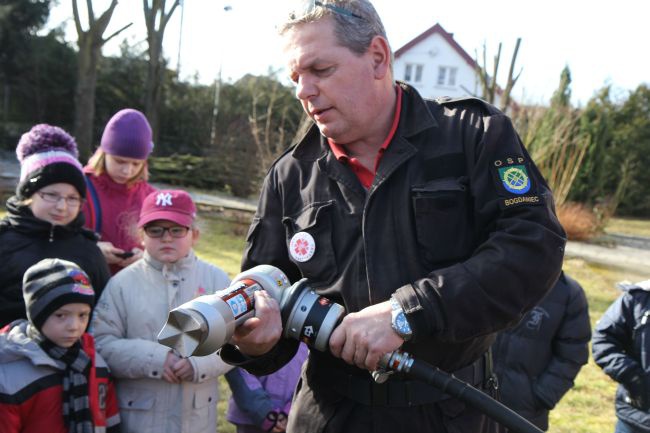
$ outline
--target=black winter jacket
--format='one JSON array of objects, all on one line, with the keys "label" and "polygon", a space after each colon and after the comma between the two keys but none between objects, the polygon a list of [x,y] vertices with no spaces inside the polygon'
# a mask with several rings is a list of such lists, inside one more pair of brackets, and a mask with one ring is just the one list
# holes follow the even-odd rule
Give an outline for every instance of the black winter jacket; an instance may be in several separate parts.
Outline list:
[{"label": "black winter jacket", "polygon": [[[620,285],[624,292],[606,311],[595,327],[592,342],[592,351],[595,362],[613,379],[619,383],[616,393],[615,403],[617,417],[641,431],[650,433],[650,280],[634,285]],[[645,400],[647,406],[642,408],[632,402],[632,400]]]},{"label": "black winter jacket", "polygon": [[8,214],[0,223],[0,263],[2,267],[0,274],[0,328],[18,318],[26,318],[25,307],[22,292],[23,273],[31,266],[46,258],[61,258],[76,263],[88,274],[95,292],[95,299],[98,299],[110,276],[107,264],[96,243],[97,239],[94,233],[83,228],[83,216],[80,212],[78,217],[66,226],[54,225],[34,217],[29,207],[21,204],[15,196],[7,200],[6,206]]},{"label": "black winter jacket", "polygon": [[587,363],[589,355],[588,345],[591,335],[587,300],[584,291],[576,281],[562,274],[550,293],[522,319],[518,325],[499,334],[493,348],[493,356],[495,369],[499,382],[501,401],[506,405],[542,429],[547,431],[549,413],[567,391],[573,387],[575,379],[582,365]]},{"label": "black winter jacket", "polygon": [[[412,87],[400,83],[403,93],[399,123],[393,138],[382,157],[372,184],[366,191],[350,167],[338,161],[315,125],[298,144],[279,158],[266,176],[255,217],[248,234],[242,267],[246,269],[259,264],[270,264],[283,270],[292,282],[306,276],[317,293],[343,305],[349,313],[389,299],[393,292],[402,305],[413,330],[413,337],[403,349],[445,370],[454,371],[473,363],[493,344],[495,332],[517,321],[544,296],[560,275],[565,235],[555,216],[550,191],[522,145],[508,117],[479,99],[424,101]],[[370,378],[369,373],[312,350],[307,365],[309,380],[328,381],[333,370]],[[294,354],[298,343],[284,340],[261,361],[244,366],[255,374],[268,374],[286,363]],[[300,261],[288,250],[293,236],[303,231],[314,239],[315,249],[310,260]],[[221,356],[230,363],[244,362],[233,346],[225,346]],[[313,410],[313,430],[323,423],[329,409]],[[509,185],[521,189],[514,193],[507,190],[501,177],[509,177]],[[477,423],[460,427],[478,432]]]}]

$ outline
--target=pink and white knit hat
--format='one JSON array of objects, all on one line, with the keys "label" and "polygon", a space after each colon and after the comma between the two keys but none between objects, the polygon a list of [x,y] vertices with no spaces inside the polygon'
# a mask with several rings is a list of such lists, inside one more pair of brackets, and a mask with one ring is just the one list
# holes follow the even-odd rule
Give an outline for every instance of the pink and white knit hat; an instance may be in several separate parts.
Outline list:
[{"label": "pink and white knit hat", "polygon": [[78,159],[78,152],[75,139],[59,127],[46,124],[38,124],[21,136],[16,151],[17,157],[21,165],[20,181],[15,192],[19,198],[29,198],[37,191],[46,186],[55,183],[67,183],[73,185],[82,197],[85,197],[86,187],[81,165]]}]

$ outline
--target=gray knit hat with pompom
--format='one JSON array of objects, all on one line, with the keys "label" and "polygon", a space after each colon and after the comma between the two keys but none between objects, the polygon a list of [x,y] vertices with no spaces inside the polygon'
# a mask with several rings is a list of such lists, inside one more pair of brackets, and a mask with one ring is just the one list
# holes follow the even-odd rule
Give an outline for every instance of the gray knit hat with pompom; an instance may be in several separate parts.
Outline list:
[{"label": "gray knit hat with pompom", "polygon": [[70,184],[76,188],[81,196],[85,198],[86,186],[81,164],[78,160],[78,152],[76,143],[73,137],[59,127],[46,124],[38,124],[22,135],[16,150],[17,157],[21,165],[21,174],[19,183],[16,190],[16,194],[19,198],[24,199],[31,197],[35,192],[48,185],[55,183],[65,183]]}]

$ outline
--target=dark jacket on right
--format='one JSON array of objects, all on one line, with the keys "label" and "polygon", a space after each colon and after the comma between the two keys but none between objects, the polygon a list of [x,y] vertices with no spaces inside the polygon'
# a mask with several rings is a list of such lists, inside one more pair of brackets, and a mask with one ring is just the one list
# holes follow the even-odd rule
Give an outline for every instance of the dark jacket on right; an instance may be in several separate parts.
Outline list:
[{"label": "dark jacket on right", "polygon": [[[595,327],[592,343],[592,351],[595,362],[603,369],[606,374],[619,383],[616,393],[615,404],[617,417],[642,432],[650,432],[650,407],[640,408],[631,401],[640,397],[645,400],[647,405],[650,401],[650,280],[636,285],[624,285],[620,287],[625,291],[606,311]],[[630,395],[630,389],[634,389],[645,396]],[[633,386],[632,381],[636,377],[640,386]]]},{"label": "dark jacket on right", "polygon": [[17,319],[26,319],[26,314],[22,291],[22,282],[25,271],[31,266],[46,258],[57,258],[75,262],[89,275],[97,301],[110,276],[108,266],[97,244],[97,239],[94,233],[83,228],[83,216],[80,212],[77,218],[65,226],[55,225],[35,217],[28,206],[23,204],[14,196],[7,201],[7,215],[0,223],[0,262],[2,269],[0,276],[0,328]]},{"label": "dark jacket on right", "polygon": [[586,296],[580,285],[563,273],[549,294],[523,318],[517,326],[500,333],[494,346],[494,360],[502,402],[543,430],[547,430],[549,413],[574,384],[574,380],[580,369],[588,360],[591,331]]}]

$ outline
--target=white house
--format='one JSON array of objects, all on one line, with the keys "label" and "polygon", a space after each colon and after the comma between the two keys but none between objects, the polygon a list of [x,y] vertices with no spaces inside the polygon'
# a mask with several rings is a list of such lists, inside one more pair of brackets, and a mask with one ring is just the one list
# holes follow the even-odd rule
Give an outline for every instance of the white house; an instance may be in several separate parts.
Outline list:
[{"label": "white house", "polygon": [[[468,96],[481,96],[481,85],[476,70],[477,65],[473,57],[468,54],[454,39],[452,34],[444,30],[440,24],[436,24],[394,52],[394,75],[396,79],[407,82],[418,90],[423,97],[432,98],[443,96],[457,97]],[[499,97],[497,93],[495,104],[499,105]]]}]

